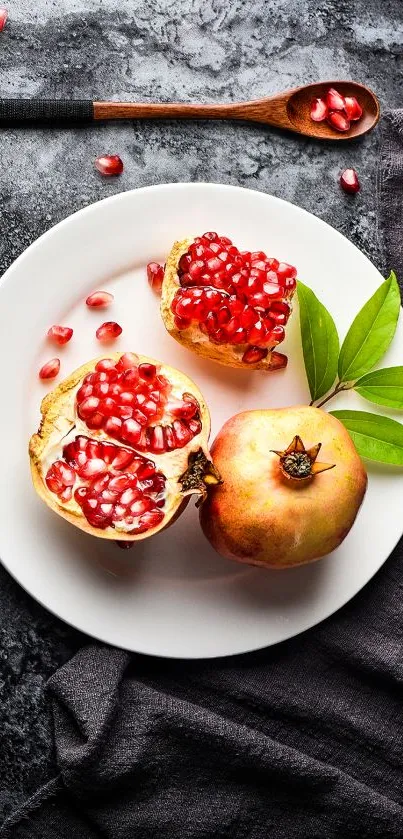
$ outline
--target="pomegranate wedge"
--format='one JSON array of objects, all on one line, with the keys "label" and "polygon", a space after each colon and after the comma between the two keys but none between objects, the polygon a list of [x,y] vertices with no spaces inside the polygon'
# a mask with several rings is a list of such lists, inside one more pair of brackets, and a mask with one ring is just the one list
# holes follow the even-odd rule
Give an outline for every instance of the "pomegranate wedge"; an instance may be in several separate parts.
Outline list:
[{"label": "pomegranate wedge", "polygon": [[162,289],[161,312],[167,330],[177,341],[198,354],[228,366],[253,369],[279,369],[287,364],[287,358],[274,350],[284,339],[286,324],[291,312],[291,302],[296,286],[296,270],[292,265],[267,256],[263,251],[240,251],[228,237],[208,232],[201,236],[175,243],[167,260]]},{"label": "pomegranate wedge", "polygon": [[201,393],[190,379],[178,371],[151,359],[128,353],[116,353],[83,365],[42,401],[42,419],[38,432],[32,436],[29,448],[33,481],[36,491],[49,507],[69,522],[90,534],[104,538],[132,542],[162,530],[178,516],[192,494],[204,497],[207,485],[218,483],[219,478],[209,457],[207,443],[210,430],[209,413]]}]

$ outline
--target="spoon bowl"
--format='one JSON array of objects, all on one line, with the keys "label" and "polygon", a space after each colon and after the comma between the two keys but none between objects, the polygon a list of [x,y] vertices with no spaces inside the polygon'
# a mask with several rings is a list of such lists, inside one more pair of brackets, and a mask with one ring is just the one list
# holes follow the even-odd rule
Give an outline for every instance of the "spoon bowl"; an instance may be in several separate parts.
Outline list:
[{"label": "spoon bowl", "polygon": [[[294,130],[302,134],[323,140],[344,140],[359,137],[373,128],[378,122],[380,115],[380,107],[378,99],[372,91],[364,85],[350,81],[329,81],[306,85],[289,92],[289,97],[286,106],[287,115]],[[345,132],[339,132],[332,128],[326,121],[320,122],[314,122],[310,116],[311,105],[313,100],[317,98],[325,98],[328,90],[332,87],[336,88],[343,96],[351,96],[356,98],[363,111],[361,118],[357,121],[351,122],[350,129]]]}]

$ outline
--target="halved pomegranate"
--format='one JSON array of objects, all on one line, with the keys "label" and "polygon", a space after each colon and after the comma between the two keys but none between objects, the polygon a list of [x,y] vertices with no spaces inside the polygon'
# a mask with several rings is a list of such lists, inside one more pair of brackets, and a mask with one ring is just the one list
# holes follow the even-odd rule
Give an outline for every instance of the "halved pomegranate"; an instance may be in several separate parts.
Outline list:
[{"label": "halved pomegranate", "polygon": [[229,238],[210,231],[194,239],[188,239],[175,243],[167,260],[162,289],[161,312],[167,330],[177,341],[198,354],[223,364],[239,368],[276,369],[287,366],[287,357],[272,350],[285,338],[285,327],[291,312],[291,302],[296,286],[296,270],[293,266],[269,257],[263,252],[239,251]]},{"label": "halved pomegranate", "polygon": [[201,393],[190,379],[179,371],[151,359],[129,353],[115,353],[107,358],[97,359],[84,365],[44,398],[41,408],[42,419],[38,432],[32,436],[29,447],[33,480],[36,491],[48,506],[72,524],[93,535],[108,539],[134,541],[153,534],[164,528],[178,516],[192,494],[204,497],[207,486],[220,481],[209,456],[207,445],[210,429],[209,413]]}]

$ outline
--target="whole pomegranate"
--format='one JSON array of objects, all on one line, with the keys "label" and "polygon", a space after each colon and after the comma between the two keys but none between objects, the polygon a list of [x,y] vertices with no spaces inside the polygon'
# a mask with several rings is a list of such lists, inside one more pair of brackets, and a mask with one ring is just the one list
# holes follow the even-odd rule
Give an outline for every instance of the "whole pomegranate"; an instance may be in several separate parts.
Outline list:
[{"label": "whole pomegranate", "polygon": [[33,481],[36,491],[49,507],[71,523],[92,535],[127,543],[153,535],[175,519],[192,494],[204,496],[207,485],[219,480],[208,453],[207,444],[210,428],[209,413],[202,395],[191,380],[179,371],[148,358],[130,353],[115,353],[111,356],[86,363],[44,398],[41,408],[42,418],[38,432],[32,436],[29,448]]},{"label": "whole pomegranate", "polygon": [[195,353],[226,365],[241,368],[275,370],[286,366],[288,358],[274,349],[285,339],[285,327],[291,312],[291,302],[296,286],[296,270],[293,266],[269,257],[262,251],[240,251],[228,237],[219,235],[215,232],[206,232],[201,236],[175,243],[167,260],[162,287],[161,312],[167,330],[176,340]]},{"label": "whole pomegranate", "polygon": [[342,542],[352,526],[366,491],[367,477],[364,467],[346,430],[336,418],[317,408],[304,406],[243,412],[228,420],[213,443],[211,454],[223,480],[222,485],[212,488],[201,508],[201,525],[206,536],[216,550],[225,557],[245,563],[274,568],[286,568],[315,560],[332,551]]}]

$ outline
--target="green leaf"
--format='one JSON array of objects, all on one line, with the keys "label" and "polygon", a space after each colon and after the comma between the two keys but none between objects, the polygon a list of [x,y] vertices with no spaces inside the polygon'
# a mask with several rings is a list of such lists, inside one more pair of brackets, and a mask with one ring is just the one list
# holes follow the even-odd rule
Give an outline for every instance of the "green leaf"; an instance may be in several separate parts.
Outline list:
[{"label": "green leaf", "polygon": [[395,332],[401,304],[400,293],[395,274],[392,270],[388,279],[384,281],[374,294],[367,302],[355,318],[342,345],[339,358],[338,370],[340,382],[352,382],[367,373],[375,366],[385,353],[391,342]]},{"label": "green leaf", "polygon": [[339,340],[337,330],[331,315],[309,287],[298,281],[297,287],[299,304],[301,337],[305,367],[312,400],[316,400],[327,393],[333,384],[337,374],[337,364],[339,349]]},{"label": "green leaf", "polygon": [[396,409],[403,409],[403,366],[397,366],[374,371],[369,373],[360,379],[355,383],[354,388],[360,395],[369,401],[378,404],[387,406]]},{"label": "green leaf", "polygon": [[403,466],[403,424],[386,417],[372,413],[350,410],[331,411],[333,416],[340,420],[347,429],[360,456],[375,461],[399,466]]}]

